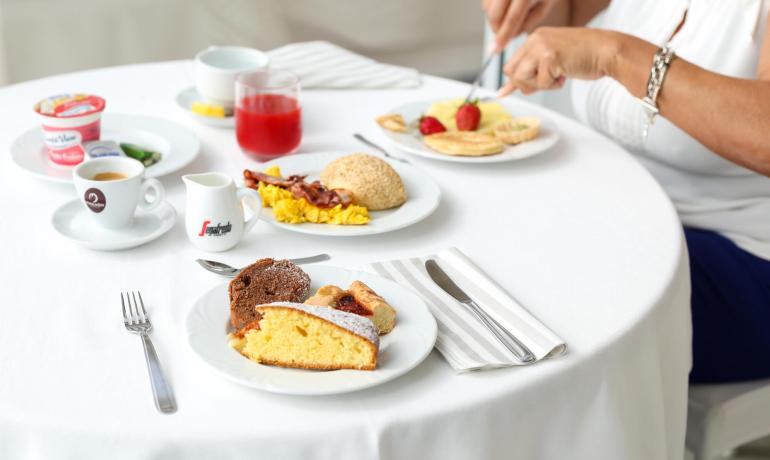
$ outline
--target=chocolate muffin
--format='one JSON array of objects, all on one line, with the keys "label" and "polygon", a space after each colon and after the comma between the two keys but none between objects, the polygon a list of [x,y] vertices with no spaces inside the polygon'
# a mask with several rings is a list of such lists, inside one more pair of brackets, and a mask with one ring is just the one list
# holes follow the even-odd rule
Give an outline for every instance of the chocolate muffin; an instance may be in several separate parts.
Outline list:
[{"label": "chocolate muffin", "polygon": [[271,258],[266,258],[259,260],[243,269],[229,284],[230,310],[230,321],[235,330],[239,331],[249,324],[259,320],[255,306],[275,302],[289,302],[300,303],[308,296],[310,287],[310,278],[303,270],[288,260],[275,260]]}]

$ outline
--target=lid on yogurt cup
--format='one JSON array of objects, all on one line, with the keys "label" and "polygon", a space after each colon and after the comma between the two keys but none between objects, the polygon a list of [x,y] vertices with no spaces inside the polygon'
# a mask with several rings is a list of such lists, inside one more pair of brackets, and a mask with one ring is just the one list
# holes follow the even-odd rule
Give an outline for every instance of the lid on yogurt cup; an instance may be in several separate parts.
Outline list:
[{"label": "lid on yogurt cup", "polygon": [[68,93],[51,96],[40,101],[34,105],[34,110],[41,115],[56,118],[71,118],[83,116],[103,111],[105,107],[105,100],[99,96],[77,93]]}]

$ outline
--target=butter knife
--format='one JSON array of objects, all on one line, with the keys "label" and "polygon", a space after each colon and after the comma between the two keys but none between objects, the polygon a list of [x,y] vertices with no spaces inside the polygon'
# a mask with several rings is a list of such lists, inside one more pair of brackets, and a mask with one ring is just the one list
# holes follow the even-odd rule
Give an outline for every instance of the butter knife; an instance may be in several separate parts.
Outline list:
[{"label": "butter knife", "polygon": [[456,284],[440,267],[434,259],[430,259],[425,262],[426,270],[433,281],[443,290],[462,304],[477,317],[482,324],[493,333],[498,340],[522,363],[531,363],[535,361],[535,357],[527,347],[512,334],[491,317]]}]

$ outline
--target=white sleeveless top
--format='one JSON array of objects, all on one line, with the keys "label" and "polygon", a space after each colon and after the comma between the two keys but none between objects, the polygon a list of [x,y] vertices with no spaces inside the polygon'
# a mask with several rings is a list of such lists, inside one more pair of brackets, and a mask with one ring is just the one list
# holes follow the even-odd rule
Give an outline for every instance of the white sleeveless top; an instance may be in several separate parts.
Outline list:
[{"label": "white sleeveless top", "polygon": [[[646,116],[638,101],[619,83],[609,77],[595,81],[573,81],[572,95],[575,111],[579,119],[623,145],[647,168],[664,188],[674,203],[684,225],[717,231],[733,241],[741,248],[770,261],[770,179],[726,160],[712,152],[663,117],[658,117],[645,140],[642,133]],[[661,46],[671,37],[687,11],[686,22],[672,40],[673,48],[678,56],[708,70],[735,77],[756,79],[760,51],[768,17],[769,0],[613,0],[598,27],[624,32]],[[734,123],[734,120],[725,119],[725,123]],[[702,97],[709,97],[706,89]]]}]

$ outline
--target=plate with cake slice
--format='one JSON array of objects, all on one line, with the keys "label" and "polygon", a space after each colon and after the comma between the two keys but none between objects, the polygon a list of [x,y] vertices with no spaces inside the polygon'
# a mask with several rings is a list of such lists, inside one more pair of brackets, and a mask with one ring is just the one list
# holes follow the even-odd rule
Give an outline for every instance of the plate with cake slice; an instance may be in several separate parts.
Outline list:
[{"label": "plate with cake slice", "polygon": [[435,343],[437,331],[436,322],[425,303],[418,294],[392,281],[370,273],[322,265],[301,268],[286,260],[262,259],[243,269],[232,281],[215,286],[200,297],[188,314],[185,324],[189,344],[194,352],[208,367],[226,378],[243,385],[270,392],[297,395],[325,395],[351,392],[379,385],[405,374],[420,364],[429,354]]}]

